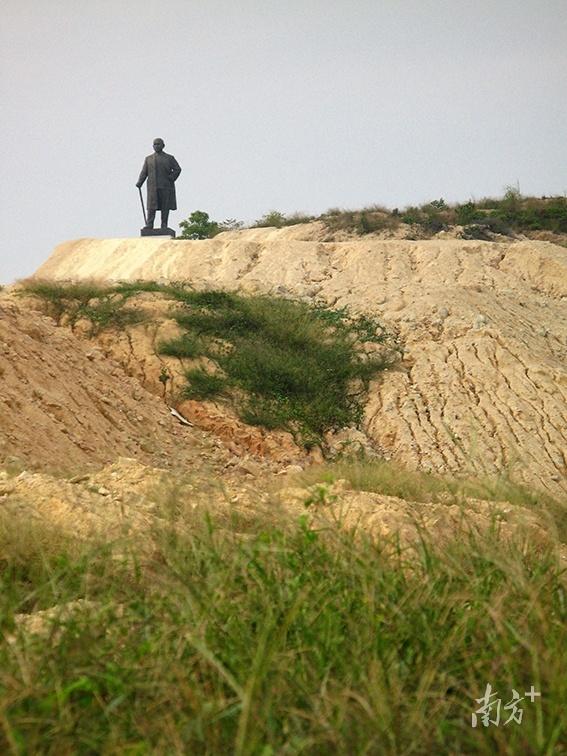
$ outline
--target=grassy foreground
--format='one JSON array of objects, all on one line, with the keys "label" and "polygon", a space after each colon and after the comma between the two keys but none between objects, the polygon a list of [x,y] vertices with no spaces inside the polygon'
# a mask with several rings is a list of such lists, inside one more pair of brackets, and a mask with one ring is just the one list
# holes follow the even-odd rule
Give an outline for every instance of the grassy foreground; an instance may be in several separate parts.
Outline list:
[{"label": "grassy foreground", "polygon": [[[11,519],[0,520],[0,752],[18,754],[342,754],[567,753],[567,596],[565,574],[551,553],[526,552],[489,538],[479,542],[463,536],[441,551],[426,541],[405,553],[393,544],[377,543],[331,527],[314,533],[303,519],[281,522],[273,512],[251,518],[193,515],[186,502],[169,499],[165,523],[152,534],[152,547],[128,539],[116,544],[83,544]],[[500,726],[471,727],[471,715],[489,683],[502,701]],[[60,606],[41,634],[25,632],[14,616]],[[521,702],[523,721],[504,724],[512,712],[503,709],[516,689],[522,698],[533,684],[542,697]],[[70,613],[63,608],[76,599],[88,600]]]}]

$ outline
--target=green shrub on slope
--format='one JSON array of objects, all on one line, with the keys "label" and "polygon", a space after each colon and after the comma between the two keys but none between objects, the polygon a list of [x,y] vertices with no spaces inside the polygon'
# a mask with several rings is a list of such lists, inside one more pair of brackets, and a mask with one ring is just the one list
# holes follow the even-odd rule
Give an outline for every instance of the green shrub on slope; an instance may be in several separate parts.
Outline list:
[{"label": "green shrub on slope", "polygon": [[127,299],[139,292],[127,287],[120,288],[90,282],[66,283],[29,279],[23,283],[22,294],[31,294],[40,298],[46,303],[48,312],[59,324],[64,314],[72,328],[79,319],[85,319],[91,322],[91,336],[109,328],[122,328],[140,322],[144,319],[143,313],[126,307]]},{"label": "green shrub on slope", "polygon": [[174,354],[178,343],[180,357],[184,356],[183,345],[185,338],[207,343],[202,352],[219,368],[214,381],[207,381],[203,371],[190,373],[186,396],[198,398],[224,393],[231,387],[241,396],[238,407],[242,417],[249,423],[290,430],[308,447],[318,442],[325,431],[359,422],[362,415],[362,401],[368,381],[391,362],[394,351],[385,348],[383,355],[371,357],[361,354],[359,341],[385,342],[386,335],[381,326],[368,317],[350,318],[345,311],[330,311],[301,302],[264,296],[247,297],[220,291],[187,292],[179,296],[185,306],[174,317],[187,334],[181,339],[161,346],[162,353]]}]

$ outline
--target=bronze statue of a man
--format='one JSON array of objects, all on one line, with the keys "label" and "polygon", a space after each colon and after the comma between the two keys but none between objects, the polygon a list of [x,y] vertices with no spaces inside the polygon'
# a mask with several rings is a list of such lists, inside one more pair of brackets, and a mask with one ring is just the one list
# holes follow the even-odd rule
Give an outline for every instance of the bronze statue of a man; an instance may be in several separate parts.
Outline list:
[{"label": "bronze statue of a man", "polygon": [[165,144],[162,138],[156,138],[153,142],[154,154],[146,157],[136,187],[141,188],[146,178],[148,179],[147,188],[147,217],[145,229],[153,229],[156,211],[161,210],[161,229],[167,229],[169,211],[177,209],[176,201],[175,182],[181,172],[181,168],[173,156],[168,154],[163,151]]}]

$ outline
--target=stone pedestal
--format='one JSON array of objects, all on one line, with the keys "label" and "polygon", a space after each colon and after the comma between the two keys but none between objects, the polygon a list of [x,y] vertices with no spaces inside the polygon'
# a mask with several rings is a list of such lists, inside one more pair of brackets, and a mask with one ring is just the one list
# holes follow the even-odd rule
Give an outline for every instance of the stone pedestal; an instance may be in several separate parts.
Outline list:
[{"label": "stone pedestal", "polygon": [[145,227],[141,229],[140,234],[142,237],[167,236],[174,238],[177,236],[174,230],[170,228],[149,228]]}]

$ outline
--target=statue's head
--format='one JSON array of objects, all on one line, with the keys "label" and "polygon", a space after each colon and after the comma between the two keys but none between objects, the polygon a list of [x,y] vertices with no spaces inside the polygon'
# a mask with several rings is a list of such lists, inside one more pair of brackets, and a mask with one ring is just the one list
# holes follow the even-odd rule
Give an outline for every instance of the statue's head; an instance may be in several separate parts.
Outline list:
[{"label": "statue's head", "polygon": [[163,151],[165,144],[162,138],[155,138],[153,142],[153,147],[155,152],[160,153]]}]

